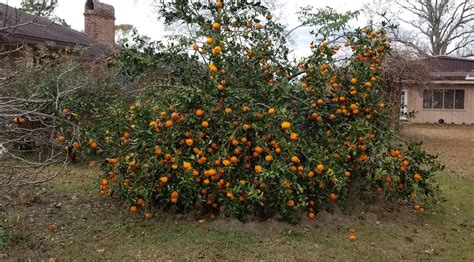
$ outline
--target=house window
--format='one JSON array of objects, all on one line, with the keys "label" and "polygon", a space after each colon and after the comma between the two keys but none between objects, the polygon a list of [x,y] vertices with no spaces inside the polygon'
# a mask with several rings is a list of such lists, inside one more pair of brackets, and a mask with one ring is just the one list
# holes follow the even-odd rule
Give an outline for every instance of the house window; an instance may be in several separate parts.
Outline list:
[{"label": "house window", "polygon": [[464,109],[465,91],[463,90],[455,90],[455,109]]},{"label": "house window", "polygon": [[464,109],[465,90],[446,89],[438,89],[434,90],[423,90],[423,108],[446,109]]}]

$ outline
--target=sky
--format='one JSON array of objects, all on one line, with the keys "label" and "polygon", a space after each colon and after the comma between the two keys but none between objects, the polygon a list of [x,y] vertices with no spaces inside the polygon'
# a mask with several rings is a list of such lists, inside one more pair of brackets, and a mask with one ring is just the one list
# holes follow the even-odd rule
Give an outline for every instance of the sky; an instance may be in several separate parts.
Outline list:
[{"label": "sky", "polygon": [[[113,5],[115,9],[116,24],[131,24],[137,27],[139,33],[149,36],[154,40],[163,40],[167,33],[162,22],[157,19],[157,15],[152,5],[154,0],[101,0],[101,2]],[[281,16],[285,21],[290,29],[299,24],[295,15],[296,11],[301,7],[311,5],[315,7],[324,7],[329,6],[341,12],[360,9],[365,1],[361,0],[279,0]],[[82,32],[84,28],[84,16],[83,16],[85,0],[58,0],[58,6],[55,13],[58,17],[65,19],[68,24],[74,29]],[[302,29],[295,32],[294,45],[293,47],[296,51],[294,56],[299,57],[304,56],[306,52],[309,52],[308,46],[311,40],[308,34],[308,30]],[[1,3],[6,3],[11,6],[20,7],[21,0],[0,0]]]}]

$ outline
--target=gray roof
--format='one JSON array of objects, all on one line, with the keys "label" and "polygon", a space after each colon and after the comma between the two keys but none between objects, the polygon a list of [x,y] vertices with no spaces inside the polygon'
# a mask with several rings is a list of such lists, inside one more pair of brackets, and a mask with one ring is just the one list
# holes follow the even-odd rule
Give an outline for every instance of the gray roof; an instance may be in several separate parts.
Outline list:
[{"label": "gray roof", "polygon": [[10,41],[29,43],[35,44],[36,43],[52,42],[59,47],[64,47],[80,45],[81,46],[90,46],[96,44],[83,33],[65,26],[57,24],[47,18],[35,16],[27,13],[22,10],[0,3],[0,33],[4,36],[15,39]]}]

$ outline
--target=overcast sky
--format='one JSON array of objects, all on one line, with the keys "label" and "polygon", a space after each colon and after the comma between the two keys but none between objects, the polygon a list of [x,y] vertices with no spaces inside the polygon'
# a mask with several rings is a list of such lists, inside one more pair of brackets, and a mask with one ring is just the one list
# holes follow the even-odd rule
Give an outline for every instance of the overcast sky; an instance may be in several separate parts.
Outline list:
[{"label": "overcast sky", "polygon": [[[153,0],[101,0],[101,2],[113,5],[116,13],[116,24],[131,24],[137,27],[139,32],[150,37],[155,40],[162,40],[166,33],[162,23],[158,21],[156,13],[152,7]],[[324,7],[329,6],[341,12],[360,9],[365,0],[332,0],[328,1],[324,0],[278,0],[281,7],[282,16],[286,21],[290,28],[294,27],[297,23],[297,17],[294,15],[300,7],[311,5],[315,7]],[[58,0],[58,6],[55,13],[58,16],[65,19],[68,24],[75,30],[82,31],[84,27],[84,18],[83,16],[85,0]],[[308,45],[311,40],[308,35],[305,29],[296,32],[295,40],[296,44],[295,49],[299,51],[295,54],[299,57],[305,54],[305,52],[309,52]],[[9,4],[11,6],[20,6],[21,0],[0,0],[0,2]],[[364,20],[364,18],[359,19]]]}]

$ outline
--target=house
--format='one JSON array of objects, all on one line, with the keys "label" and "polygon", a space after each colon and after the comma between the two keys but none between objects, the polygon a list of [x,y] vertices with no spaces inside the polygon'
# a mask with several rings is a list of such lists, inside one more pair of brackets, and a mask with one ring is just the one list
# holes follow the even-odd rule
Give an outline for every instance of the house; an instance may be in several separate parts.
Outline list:
[{"label": "house", "polygon": [[57,24],[46,18],[33,15],[16,8],[0,3],[0,47],[3,53],[8,53],[9,56],[21,47],[29,47],[34,50],[40,45],[47,44],[51,49],[56,50],[73,49],[77,47],[86,48],[88,57],[101,57],[113,53],[115,46],[115,12],[113,6],[102,3],[97,0],[86,0],[84,15],[85,27],[84,33],[75,30],[63,25]]},{"label": "house", "polygon": [[401,94],[402,112],[407,113],[414,112],[414,118],[407,118],[405,114],[402,114],[402,118],[411,122],[422,123],[474,124],[474,59],[443,56],[436,56],[424,59],[432,80],[421,87],[407,80],[403,81]]}]

